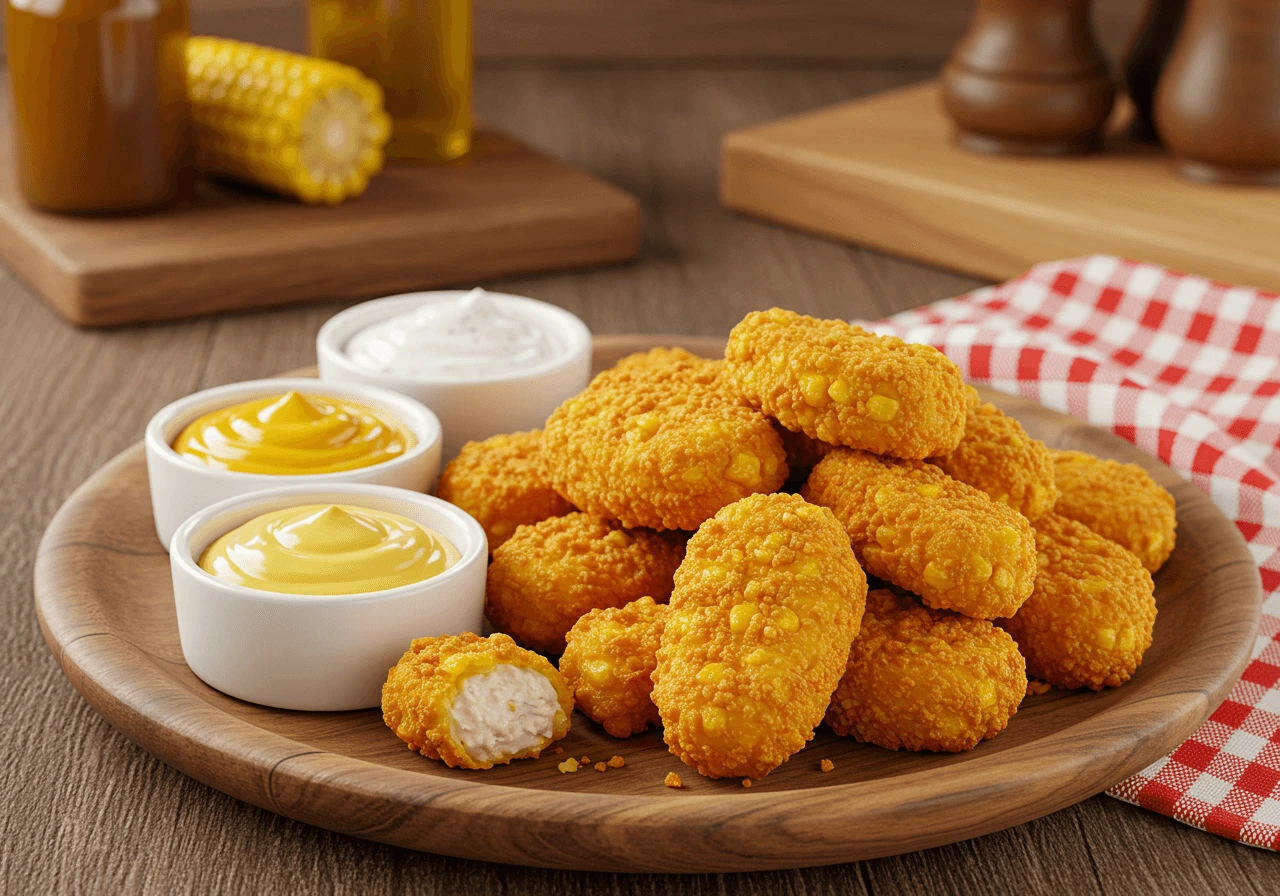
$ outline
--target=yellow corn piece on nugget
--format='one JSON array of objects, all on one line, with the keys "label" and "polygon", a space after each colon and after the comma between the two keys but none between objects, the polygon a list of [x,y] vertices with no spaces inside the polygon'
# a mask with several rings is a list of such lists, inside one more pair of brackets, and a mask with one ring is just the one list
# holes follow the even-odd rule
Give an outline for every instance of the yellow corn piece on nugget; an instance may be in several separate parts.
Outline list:
[{"label": "yellow corn piece on nugget", "polygon": [[846,529],[856,555],[870,573],[919,595],[928,607],[953,610],[980,620],[1012,615],[1031,594],[1036,572],[1035,535],[1028,520],[1008,506],[994,502],[984,492],[953,479],[937,467],[920,461],[884,458],[861,451],[841,449],[829,454],[816,466],[802,492],[813,503],[831,508]]},{"label": "yellow corn piece on nugget", "polygon": [[1021,703],[1027,687],[1025,663],[1012,637],[990,622],[924,607],[915,598],[880,589],[869,592],[861,629],[852,645],[844,675],[832,696],[825,720],[835,733],[891,749],[955,752],[967,750],[1003,731]]},{"label": "yellow corn piece on nugget", "polygon": [[598,375],[581,394],[565,402],[547,421],[544,444],[555,489],[579,509],[618,520],[628,527],[693,530],[722,507],[750,494],[775,492],[787,478],[782,442],[768,420],[719,383],[716,364],[663,348],[643,356],[626,359],[616,367]]},{"label": "yellow corn piece on nugget", "polygon": [[656,603],[648,596],[620,607],[594,610],[581,617],[566,636],[566,647],[558,665],[584,714],[601,725],[613,737],[624,738],[661,723],[658,711],[651,698],[652,676],[661,634],[669,610],[668,606]]},{"label": "yellow corn piece on nugget", "polygon": [[1152,577],[1132,553],[1075,521],[1052,512],[1035,521],[1039,571],[1031,598],[1011,617],[997,623],[1012,635],[1026,661],[1028,675],[1062,689],[1118,687],[1134,674],[1151,642],[1156,610]]},{"label": "yellow corn piece on nugget", "polygon": [[919,459],[948,453],[955,448],[963,434],[967,393],[958,367],[934,348],[868,332],[859,327],[841,321],[816,319],[776,308],[768,311],[750,313],[731,332],[726,350],[726,376],[749,401],[788,428],[821,441],[899,457]]},{"label": "yellow corn piece on nugget", "polygon": [[517,528],[515,534],[494,553],[487,580],[485,613],[495,628],[514,637],[522,646],[557,655],[565,650],[565,635],[583,615],[594,609],[619,607],[647,595],[664,604],[672,590],[673,576],[683,557],[683,544],[648,530],[627,530],[614,521],[580,512]]},{"label": "yellow corn piece on nugget", "polygon": [[679,569],[653,675],[653,701],[658,707],[670,751],[705,776],[762,778],[810,741],[843,670],[864,609],[867,581],[849,546],[849,540],[830,511],[808,504],[796,495],[750,496],[723,509],[690,539],[685,561]]},{"label": "yellow corn piece on nugget", "polygon": [[462,635],[415,639],[388,676],[381,693],[384,722],[411,749],[456,768],[487,768],[516,759],[534,757],[570,731],[573,696],[560,673],[542,656],[521,648],[507,635],[495,634],[486,639],[467,632]]},{"label": "yellow corn piece on nugget", "polygon": [[543,460],[541,430],[535,430],[494,436],[484,440],[467,442],[441,474],[436,494],[442,499],[458,506],[477,520],[486,531],[490,554],[511,537],[518,525],[529,524],[571,512],[574,508],[552,488]]},{"label": "yellow corn piece on nugget", "polygon": [[1030,438],[1017,420],[1006,415],[989,402],[971,406],[967,412],[964,434],[955,451],[929,460],[953,478],[982,490],[997,502],[1007,504],[1032,521],[1052,509],[1058,496],[1054,481],[1054,468],[1049,451],[1043,442]]},{"label": "yellow corn piece on nugget", "polygon": [[1156,573],[1173,551],[1176,543],[1176,506],[1174,497],[1139,466],[1096,457],[1080,451],[1052,451],[1052,457],[1060,496],[1053,510],[1063,516],[1081,523],[1136,555],[1149,572]]}]

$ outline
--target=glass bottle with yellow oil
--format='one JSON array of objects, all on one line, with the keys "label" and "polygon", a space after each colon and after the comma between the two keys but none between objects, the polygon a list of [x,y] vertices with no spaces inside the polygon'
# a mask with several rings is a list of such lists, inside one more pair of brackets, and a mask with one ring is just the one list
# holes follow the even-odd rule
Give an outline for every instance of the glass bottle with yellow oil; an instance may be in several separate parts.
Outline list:
[{"label": "glass bottle with yellow oil", "polygon": [[446,162],[468,153],[472,138],[472,92],[473,72],[471,0],[309,0],[309,37],[311,53],[350,65],[379,82],[385,92],[385,105],[393,123],[392,136],[385,149],[386,158],[405,161]]}]

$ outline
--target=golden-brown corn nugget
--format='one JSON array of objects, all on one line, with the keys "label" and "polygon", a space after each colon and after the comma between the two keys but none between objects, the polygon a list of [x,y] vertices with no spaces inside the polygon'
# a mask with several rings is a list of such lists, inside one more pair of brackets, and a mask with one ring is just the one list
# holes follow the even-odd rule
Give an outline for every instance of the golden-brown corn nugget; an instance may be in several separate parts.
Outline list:
[{"label": "golden-brown corn nugget", "polygon": [[648,351],[634,353],[623,358],[612,369],[616,371],[631,372],[641,375],[648,379],[667,379],[711,385],[719,384],[724,363],[718,359],[713,360],[700,357],[682,348],[674,347],[658,347]]},{"label": "golden-brown corn nugget", "polygon": [[1151,641],[1156,612],[1151,576],[1133,554],[1077,522],[1051,511],[1035,522],[1040,567],[1032,596],[1013,617],[997,622],[1012,635],[1026,661],[1028,675],[1063,689],[1116,687],[1127,681],[1137,669]]},{"label": "golden-brown corn nugget", "polygon": [[833,695],[825,719],[835,733],[891,749],[957,752],[971,749],[1002,731],[1017,710],[1027,689],[1026,667],[1012,637],[988,621],[924,607],[915,598],[875,589],[868,594],[861,630],[851,647],[846,670]]},{"label": "golden-brown corn nugget", "polygon": [[573,513],[518,528],[512,538],[495,552],[488,572],[485,613],[495,628],[514,637],[522,646],[550,653],[561,653],[565,648],[565,636],[580,617],[594,609],[622,606],[645,595],[665,603],[672,589],[673,576],[684,554],[679,542],[646,530],[627,530],[614,521],[584,513]]},{"label": "golden-brown corn nugget", "polygon": [[685,359],[660,363],[647,356],[629,359],[597,376],[581,394],[565,402],[549,419],[545,431],[545,448],[555,489],[580,509],[619,520],[628,527],[694,530],[720,508],[752,493],[777,491],[788,475],[780,438],[766,418],[713,380],[705,361]]},{"label": "golden-brown corn nugget", "polygon": [[951,478],[935,466],[919,461],[884,458],[861,451],[840,449],[827,455],[815,468],[802,492],[809,501],[831,508],[846,529],[858,557],[869,572],[921,596],[925,604],[936,609],[950,609],[975,618],[990,619],[1011,615],[1030,596],[1036,572],[1035,535],[1027,519],[1006,505],[995,503],[984,492]]},{"label": "golden-brown corn nugget", "polygon": [[837,521],[828,510],[808,504],[796,495],[755,495],[724,508],[689,540],[686,559],[679,569],[653,677],[653,702],[658,706],[670,751],[704,775],[761,777],[785,761],[811,739],[842,673],[865,606],[866,580]]},{"label": "golden-brown corn nugget", "polygon": [[497,633],[486,639],[466,632],[462,635],[416,639],[390,672],[381,692],[384,723],[411,749],[455,767],[478,769],[538,755],[543,749],[569,732],[574,698],[562,676],[544,657],[519,647],[510,637]]},{"label": "golden-brown corn nugget", "polygon": [[1171,555],[1176,543],[1176,506],[1174,497],[1139,466],[1099,458],[1079,451],[1052,451],[1052,457],[1060,493],[1055,512],[1081,523],[1136,555],[1149,572],[1155,573]]},{"label": "golden-brown corn nugget", "polygon": [[658,711],[651,698],[652,676],[661,634],[670,608],[646,597],[621,607],[594,610],[581,617],[566,636],[566,647],[558,665],[584,714],[601,725],[613,737],[624,738],[661,723]]},{"label": "golden-brown corn nugget", "polygon": [[905,343],[897,337],[876,335],[842,321],[820,320],[775,308],[769,311],[749,313],[731,332],[726,351],[726,376],[749,401],[788,428],[824,442],[869,450],[879,454],[918,459],[944,454],[956,448],[965,426],[966,388],[956,365],[931,346]]},{"label": "golden-brown corn nugget", "polygon": [[954,451],[929,460],[953,478],[982,490],[999,503],[1007,504],[1031,520],[1052,509],[1057,498],[1053,465],[1048,449],[1043,442],[1030,438],[1017,420],[1006,415],[991,403],[981,403],[967,410],[964,435]]},{"label": "golden-brown corn nugget", "polygon": [[542,431],[535,430],[494,436],[479,442],[469,441],[441,473],[436,496],[461,508],[477,520],[486,531],[490,554],[510,538],[518,525],[529,524],[571,512],[574,508],[552,488],[542,457]]}]

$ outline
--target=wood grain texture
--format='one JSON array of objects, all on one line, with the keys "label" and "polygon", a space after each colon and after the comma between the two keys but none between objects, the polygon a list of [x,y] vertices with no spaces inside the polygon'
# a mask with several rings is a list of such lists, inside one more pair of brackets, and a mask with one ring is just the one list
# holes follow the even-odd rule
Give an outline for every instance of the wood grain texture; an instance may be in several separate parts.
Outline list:
[{"label": "wood grain texture", "polygon": [[638,252],[640,217],[636,199],[599,178],[541,155],[491,128],[480,129],[471,156],[446,166],[388,165],[362,196],[322,209],[229,185],[201,184],[196,199],[164,213],[120,218],[60,216],[31,209],[17,192],[10,132],[0,125],[0,257],[70,322],[88,326],[122,325],[319,300],[366,298],[520,273],[584,267],[627,260]]},{"label": "wood grain texture", "polygon": [[[745,792],[738,781],[701,778],[670,756],[657,731],[618,742],[577,714],[570,735],[558,744],[568,756],[625,757],[624,770],[561,774],[555,753],[476,774],[423,760],[390,735],[377,710],[343,713],[288,712],[248,704],[218,693],[197,679],[184,664],[174,614],[168,557],[155,538],[142,446],[134,445],[97,472],[59,510],[41,542],[35,569],[36,604],[45,637],[71,682],[114,726],[169,765],[249,803],[316,825],[400,846],[469,858],[580,870],[696,872],[799,867],[871,858],[967,839],[1041,816],[1093,795],[1162,756],[1199,726],[1235,682],[1253,647],[1262,591],[1244,540],[1203,493],[1131,445],[1022,398],[986,395],[1046,443],[1140,463],[1177,496],[1180,545],[1156,579],[1159,607],[1153,644],[1136,676],[1120,690],[1030,697],[1001,736],[961,755],[891,752],[821,732],[800,754]],[[723,355],[723,338],[636,336],[597,339],[595,370],[656,344],[679,345],[710,358]],[[685,789],[673,792],[661,783],[669,771],[683,772]],[[817,769],[822,758],[835,762],[832,774]]]},{"label": "wood grain texture", "polygon": [[721,196],[727,207],[807,230],[991,279],[1011,278],[1037,262],[1101,252],[1156,263],[1230,283],[1280,291],[1280,192],[1194,183],[1180,178],[1156,147],[1115,135],[1104,154],[1068,159],[1005,158],[972,154],[955,146],[934,85],[928,84],[729,133],[723,142]]},{"label": "wood grain texture", "polygon": [[[308,306],[109,331],[81,331],[66,326],[11,275],[0,270],[0,413],[9,423],[0,433],[0,680],[0,833],[0,892],[75,894],[338,894],[645,896],[672,893],[724,896],[888,894],[1061,896],[1065,893],[1149,896],[1206,892],[1263,896],[1274,873],[1275,857],[1101,796],[1013,829],[937,849],[823,868],[685,877],[565,872],[466,861],[391,847],[309,826],[238,801],[181,774],[140,749],[101,718],[68,682],[41,638],[30,590],[37,540],[59,505],[91,473],[138,438],[148,417],[167,402],[199,389],[314,363],[314,334],[341,305]],[[641,199],[646,244],[635,265],[490,281],[483,285],[549,300],[580,314],[596,332],[723,333],[746,312],[779,303],[820,315],[875,318],[974,287],[981,281],[723,212],[717,204],[714,183],[719,136],[723,131],[910,83],[928,72],[808,67],[689,70],[515,68],[480,72],[477,107],[491,121],[540,149],[616,182]]]}]

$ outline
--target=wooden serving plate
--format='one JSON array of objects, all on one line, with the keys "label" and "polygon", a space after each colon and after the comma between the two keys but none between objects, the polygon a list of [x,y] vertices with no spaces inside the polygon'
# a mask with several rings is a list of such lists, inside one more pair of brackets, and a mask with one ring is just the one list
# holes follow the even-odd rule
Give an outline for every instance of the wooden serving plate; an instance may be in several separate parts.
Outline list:
[{"label": "wooden serving plate", "polygon": [[[259,807],[327,828],[392,844],[475,859],[561,868],[658,872],[737,871],[843,862],[941,845],[1025,822],[1094,795],[1167,753],[1198,727],[1234,683],[1250,656],[1261,598],[1257,570],[1235,528],[1198,489],[1121,439],[1016,397],[987,395],[1046,442],[1141,464],[1177,496],[1178,548],[1156,580],[1159,610],[1153,645],[1136,677],[1121,689],[1029,697],[1004,733],[967,754],[898,753],[836,737],[824,729],[790,761],[746,791],[738,780],[703,779],[668,753],[657,732],[619,742],[578,714],[563,753],[480,772],[453,770],[409,751],[384,727],[379,712],[317,713],[279,711],[238,701],[203,685],[184,664],[176,629],[168,560],[154,533],[142,445],[127,449],[83,484],[54,517],[40,545],[35,571],[35,597],[44,635],[66,675],[96,710],[139,745],[186,774]],[[719,355],[724,341],[692,337],[624,336],[597,339],[596,365],[607,366],[625,353],[658,344],[679,344],[706,355]],[[621,754],[625,768],[561,774],[557,762],[585,755],[596,761]],[[663,787],[668,771],[680,772],[685,790]],[[834,761],[834,772],[818,770],[823,758]]]}]

